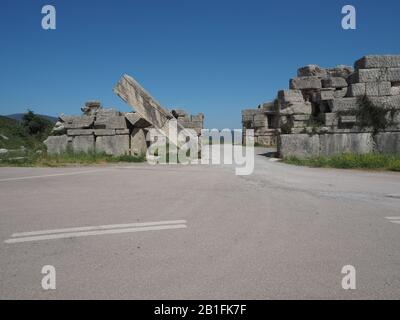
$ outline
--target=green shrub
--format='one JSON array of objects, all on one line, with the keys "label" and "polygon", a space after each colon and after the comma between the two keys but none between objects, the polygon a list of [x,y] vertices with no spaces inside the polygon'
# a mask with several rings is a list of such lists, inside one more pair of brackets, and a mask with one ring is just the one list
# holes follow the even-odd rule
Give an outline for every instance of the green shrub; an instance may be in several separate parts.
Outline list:
[{"label": "green shrub", "polygon": [[317,167],[352,169],[366,169],[381,170],[400,171],[400,154],[381,154],[377,153],[361,154],[346,153],[344,154],[336,155],[328,157],[325,156],[313,157],[302,159],[293,156],[282,159],[285,163],[302,166]]}]

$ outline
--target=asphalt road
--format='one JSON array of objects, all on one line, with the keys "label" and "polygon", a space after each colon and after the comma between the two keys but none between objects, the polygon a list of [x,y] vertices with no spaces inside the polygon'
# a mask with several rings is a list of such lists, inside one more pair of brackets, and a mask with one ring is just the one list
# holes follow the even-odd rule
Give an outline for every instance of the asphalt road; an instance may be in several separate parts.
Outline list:
[{"label": "asphalt road", "polygon": [[[400,298],[400,225],[385,217],[400,217],[400,173],[304,168],[277,163],[258,155],[254,174],[250,176],[235,176],[232,166],[152,166],[144,164],[75,168],[0,168],[0,299],[295,299],[377,299]],[[53,265],[56,271],[56,290],[43,291],[41,270],[44,265]],[[356,268],[356,290],[343,290],[341,283],[344,276],[341,271],[346,264]],[[33,231],[44,231],[34,234],[20,234]]]}]

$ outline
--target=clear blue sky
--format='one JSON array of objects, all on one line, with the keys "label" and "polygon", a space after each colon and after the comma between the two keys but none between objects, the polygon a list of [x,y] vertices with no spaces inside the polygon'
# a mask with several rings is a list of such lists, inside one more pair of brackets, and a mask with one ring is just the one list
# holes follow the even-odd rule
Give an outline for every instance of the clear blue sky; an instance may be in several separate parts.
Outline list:
[{"label": "clear blue sky", "polygon": [[[396,0],[302,0],[281,1],[229,0],[103,0],[99,1],[83,0],[44,1],[28,0],[0,0],[0,114],[20,113],[30,108],[39,113],[51,115],[65,114],[78,114],[84,102],[93,99],[101,100],[104,105],[126,111],[130,109],[112,93],[112,88],[124,72],[132,75],[166,107],[183,107],[192,113],[204,112],[206,116],[206,128],[240,128],[241,110],[275,98],[277,90],[288,87],[289,78],[295,76],[298,67],[308,64],[331,66],[339,64],[351,64],[358,58],[366,54],[400,54],[400,1]],[[56,5],[57,13],[57,31],[46,31],[41,28],[41,7],[46,4]],[[341,7],[346,4],[353,4],[357,10],[357,31],[346,31],[341,28]]]}]

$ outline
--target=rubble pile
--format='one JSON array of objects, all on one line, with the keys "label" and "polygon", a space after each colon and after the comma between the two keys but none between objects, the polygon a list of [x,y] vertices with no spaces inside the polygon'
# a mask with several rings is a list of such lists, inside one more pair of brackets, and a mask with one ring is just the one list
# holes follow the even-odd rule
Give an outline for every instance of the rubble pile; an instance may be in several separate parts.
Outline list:
[{"label": "rubble pile", "polygon": [[[72,116],[60,115],[58,121],[53,130],[53,135],[48,137],[45,143],[49,154],[58,154],[69,151],[77,153],[80,152],[94,152],[103,153],[116,156],[121,155],[138,155],[145,154],[147,150],[148,144],[146,137],[148,130],[153,126],[136,112],[125,113],[109,108],[102,108],[101,103],[97,101],[88,101],[82,109],[82,116]],[[178,111],[182,116],[178,117],[178,121],[200,133],[203,126],[204,117],[202,114],[195,116],[191,116],[182,110]]]},{"label": "rubble pile", "polygon": [[391,55],[379,56],[370,55],[362,58],[355,62],[354,67],[341,65],[334,68],[325,68],[315,65],[307,65],[297,70],[297,77],[289,80],[289,89],[278,91],[276,103],[280,119],[276,132],[278,140],[278,150],[282,156],[295,156],[329,155],[347,152],[364,153],[376,151],[388,153],[400,152],[400,56]]}]

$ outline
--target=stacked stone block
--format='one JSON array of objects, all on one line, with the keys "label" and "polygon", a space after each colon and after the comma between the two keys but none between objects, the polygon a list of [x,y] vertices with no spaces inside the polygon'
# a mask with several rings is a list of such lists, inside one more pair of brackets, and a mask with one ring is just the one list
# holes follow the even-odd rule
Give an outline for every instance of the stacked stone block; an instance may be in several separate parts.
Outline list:
[{"label": "stacked stone block", "polygon": [[[290,80],[289,85],[290,89],[278,93],[281,135],[279,141],[279,150],[282,156],[295,155],[299,156],[320,155],[329,155],[344,152],[353,152],[364,153],[376,150],[382,152],[400,152],[400,142],[398,138],[400,129],[400,56],[366,56],[355,62],[354,67],[343,66],[327,69],[314,65],[305,66],[299,69],[296,78]],[[362,125],[362,116],[370,116],[365,112],[374,112],[367,109],[365,100],[372,107],[382,111],[390,124],[383,128],[376,128],[373,123],[369,126]]]},{"label": "stacked stone block", "polygon": [[[97,152],[115,156],[122,155],[136,155],[145,154],[148,146],[146,139],[148,130],[152,127],[151,124],[135,112],[123,113],[113,109],[108,109],[102,108],[100,102],[96,101],[88,101],[82,109],[83,114],[80,116],[71,116],[61,115],[53,130],[54,135],[49,137],[45,142],[49,154],[59,154],[68,151],[77,152]],[[204,115],[191,116],[182,110],[178,110],[180,115],[178,119],[185,127],[194,129],[200,134],[203,127]]]},{"label": "stacked stone block", "polygon": [[171,110],[172,115],[177,119],[178,123],[182,125],[184,128],[191,129],[195,130],[198,136],[201,135],[201,131],[204,127],[204,114],[200,113],[196,115],[190,115],[185,111],[181,109]]},{"label": "stacked stone block", "polygon": [[244,143],[246,140],[246,129],[254,129],[254,140],[255,144],[265,146],[275,146],[277,143],[277,130],[279,130],[279,118],[277,110],[277,106],[276,102],[270,102],[268,103],[264,103],[260,105],[254,109],[248,109],[242,110],[243,139]]}]

